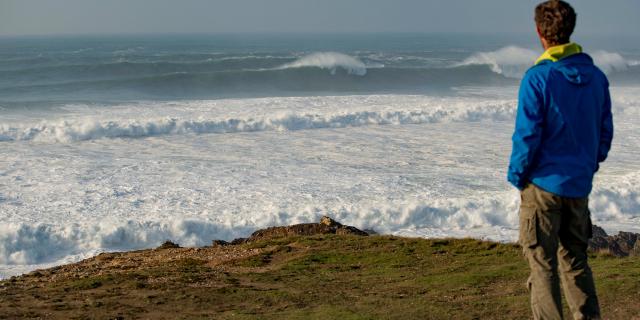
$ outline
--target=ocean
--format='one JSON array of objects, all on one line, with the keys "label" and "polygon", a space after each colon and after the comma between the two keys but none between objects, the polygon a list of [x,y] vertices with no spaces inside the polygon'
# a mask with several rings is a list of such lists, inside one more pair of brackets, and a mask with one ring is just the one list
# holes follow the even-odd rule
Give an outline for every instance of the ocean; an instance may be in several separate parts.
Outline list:
[{"label": "ocean", "polygon": [[[391,234],[421,237],[470,237],[500,241],[516,241],[519,193],[505,181],[520,78],[542,51],[534,35],[346,34],[342,35],[238,34],[234,35],[179,35],[4,37],[0,41],[0,278],[82,259],[102,252],[156,247],[167,239],[185,246],[206,246],[214,239],[230,240],[267,226],[315,222],[325,214],[345,224]],[[640,230],[640,43],[609,38],[576,39],[610,78],[616,131],[610,156],[596,176],[590,204],[593,221],[611,233]]]}]

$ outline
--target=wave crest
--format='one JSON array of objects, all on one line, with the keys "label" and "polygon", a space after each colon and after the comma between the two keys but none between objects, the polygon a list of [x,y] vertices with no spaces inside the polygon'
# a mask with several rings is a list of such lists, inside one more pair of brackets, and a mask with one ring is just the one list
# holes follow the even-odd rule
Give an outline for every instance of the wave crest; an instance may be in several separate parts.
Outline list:
[{"label": "wave crest", "polygon": [[313,129],[355,127],[370,125],[435,123],[445,121],[477,121],[485,119],[498,120],[512,119],[515,111],[515,101],[497,101],[493,102],[479,102],[474,105],[450,106],[440,106],[426,109],[358,111],[322,114],[312,113],[296,113],[288,112],[273,116],[219,119],[182,119],[169,117],[145,120],[134,120],[126,119],[106,121],[99,121],[90,118],[65,121],[49,121],[31,125],[0,125],[0,141],[19,141],[32,140],[46,142],[67,142],[89,140],[104,138],[135,138],[161,135],[194,133],[198,134],[211,133],[223,134],[228,133],[266,131],[289,131]]},{"label": "wave crest", "polygon": [[509,46],[490,52],[481,52],[475,53],[463,61],[455,66],[457,67],[471,65],[488,65],[493,72],[512,78],[519,78],[532,64],[538,55],[535,51],[515,46]]},{"label": "wave crest", "polygon": [[[459,64],[453,66],[457,67],[471,65],[488,65],[493,72],[512,78],[520,78],[535,61],[540,54],[532,50],[515,46],[507,46],[495,51],[487,52],[477,52],[472,55]],[[637,61],[630,61],[626,59],[618,53],[598,50],[588,54],[593,58],[595,64],[604,72],[608,74],[615,72],[626,71],[629,67],[637,65]]]},{"label": "wave crest", "polygon": [[361,61],[348,55],[336,52],[316,52],[303,57],[293,62],[282,65],[279,69],[299,68],[306,67],[317,67],[323,69],[328,69],[334,75],[336,71],[339,68],[346,70],[348,74],[363,76],[367,74],[367,66]]},{"label": "wave crest", "polygon": [[632,61],[628,61],[618,53],[600,50],[598,51],[594,51],[591,55],[593,59],[595,64],[604,72],[608,74],[615,72],[625,71],[631,66],[633,65]]}]

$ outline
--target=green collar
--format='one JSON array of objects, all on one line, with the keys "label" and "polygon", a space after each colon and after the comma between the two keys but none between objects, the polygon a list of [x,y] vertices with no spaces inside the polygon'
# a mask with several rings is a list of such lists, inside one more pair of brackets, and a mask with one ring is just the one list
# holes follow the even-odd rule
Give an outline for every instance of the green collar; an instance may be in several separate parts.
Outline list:
[{"label": "green collar", "polygon": [[566,57],[582,52],[582,48],[579,44],[573,43],[569,43],[551,47],[546,50],[536,61],[535,64],[539,64],[541,62],[545,60],[549,60],[555,62]]}]

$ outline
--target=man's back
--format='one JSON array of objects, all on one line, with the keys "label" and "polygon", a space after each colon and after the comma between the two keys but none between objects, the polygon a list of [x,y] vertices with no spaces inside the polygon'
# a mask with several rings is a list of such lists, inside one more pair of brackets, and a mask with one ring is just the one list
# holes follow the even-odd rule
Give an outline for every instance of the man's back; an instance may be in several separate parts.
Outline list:
[{"label": "man's back", "polygon": [[591,192],[593,175],[598,169],[598,163],[604,160],[609,150],[613,131],[613,125],[611,119],[611,104],[606,76],[595,66],[589,56],[581,52],[581,48],[575,44],[568,44],[554,56],[544,57],[526,73],[521,86],[519,100],[518,117],[513,138],[514,146],[509,169],[509,181],[521,188],[525,182],[530,182],[545,190],[561,196],[570,197],[585,197]]}]

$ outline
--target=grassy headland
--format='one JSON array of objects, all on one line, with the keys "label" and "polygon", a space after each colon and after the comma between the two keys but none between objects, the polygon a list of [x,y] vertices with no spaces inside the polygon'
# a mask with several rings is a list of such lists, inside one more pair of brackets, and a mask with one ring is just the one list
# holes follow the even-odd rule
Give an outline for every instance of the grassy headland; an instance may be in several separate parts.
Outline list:
[{"label": "grassy headland", "polygon": [[[0,318],[70,318],[226,319],[530,319],[528,295],[524,285],[529,270],[517,245],[488,242],[470,239],[428,239],[385,236],[318,235],[303,237],[297,236],[251,242],[237,245],[196,248],[169,248],[117,253],[105,253],[78,263],[34,272],[0,282]],[[603,314],[607,319],[640,319],[640,257],[617,258],[604,254],[594,254],[590,261],[594,271]]]}]

